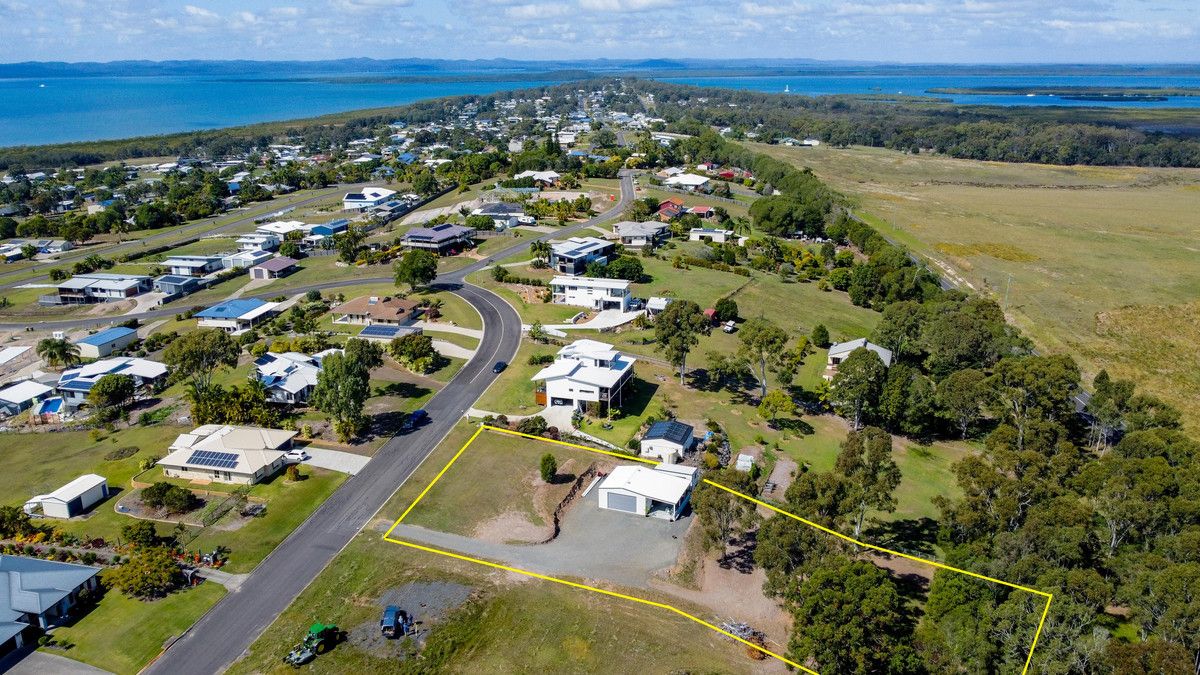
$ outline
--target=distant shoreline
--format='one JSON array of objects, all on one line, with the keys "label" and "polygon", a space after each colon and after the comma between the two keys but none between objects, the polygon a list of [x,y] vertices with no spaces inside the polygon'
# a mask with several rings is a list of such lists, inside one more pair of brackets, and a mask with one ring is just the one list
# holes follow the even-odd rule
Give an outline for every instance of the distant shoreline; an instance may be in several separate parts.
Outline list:
[{"label": "distant shoreline", "polygon": [[1068,86],[990,86],[968,87],[935,87],[927,90],[930,94],[971,95],[1051,96],[1069,100],[1092,101],[1165,101],[1173,97],[1193,97],[1200,96],[1200,87],[1115,87],[1072,85]]}]

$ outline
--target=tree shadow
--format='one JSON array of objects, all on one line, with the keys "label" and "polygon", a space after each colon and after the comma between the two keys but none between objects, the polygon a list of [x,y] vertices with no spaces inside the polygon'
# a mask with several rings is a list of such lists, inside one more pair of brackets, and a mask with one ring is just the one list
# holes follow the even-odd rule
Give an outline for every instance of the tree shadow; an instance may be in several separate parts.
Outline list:
[{"label": "tree shadow", "polygon": [[718,565],[723,569],[732,569],[743,574],[750,574],[755,568],[754,553],[757,543],[757,531],[752,531],[731,539],[725,551],[717,560]]},{"label": "tree shadow", "polygon": [[395,410],[378,413],[372,416],[370,420],[370,424],[366,436],[370,437],[389,436],[395,435],[404,428],[404,424],[408,417],[408,413],[403,411]]},{"label": "tree shadow", "polygon": [[786,431],[800,435],[811,435],[815,433],[815,429],[812,425],[800,418],[778,418],[771,425],[775,430]]},{"label": "tree shadow", "polygon": [[408,382],[391,382],[387,384],[375,387],[374,396],[392,396],[404,398],[419,398],[427,395],[432,392],[429,388]]},{"label": "tree shadow", "polygon": [[618,406],[623,416],[628,417],[639,417],[645,413],[660,385],[656,383],[638,378],[633,378],[627,386],[626,395]]},{"label": "tree shadow", "polygon": [[577,475],[572,473],[556,473],[548,483],[554,485],[559,485],[573,482],[577,479]]},{"label": "tree shadow", "polygon": [[933,555],[938,533],[938,520],[926,517],[917,519],[902,519],[889,522],[876,523],[865,532],[866,537],[882,546],[917,555]]}]

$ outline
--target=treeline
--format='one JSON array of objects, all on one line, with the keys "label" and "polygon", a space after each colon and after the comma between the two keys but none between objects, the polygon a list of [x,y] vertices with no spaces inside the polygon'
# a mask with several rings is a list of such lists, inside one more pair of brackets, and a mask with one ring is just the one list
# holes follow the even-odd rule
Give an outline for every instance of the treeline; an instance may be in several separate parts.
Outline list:
[{"label": "treeline", "polygon": [[[644,80],[629,83],[641,92],[654,94],[657,114],[672,121],[672,129],[695,134],[698,128],[731,127],[739,134],[755,132],[759,141],[770,142],[789,137],[814,137],[836,146],[861,145],[909,151],[931,150],[957,158],[997,161],[1061,164],[1200,167],[1200,125],[1196,125],[1194,115],[1156,110],[1139,118],[1123,111],[1029,108],[945,104],[903,97],[882,101],[866,97],[838,96],[812,97],[770,94],[719,88],[701,88]],[[1137,126],[1179,128],[1179,135],[1140,130]]]}]

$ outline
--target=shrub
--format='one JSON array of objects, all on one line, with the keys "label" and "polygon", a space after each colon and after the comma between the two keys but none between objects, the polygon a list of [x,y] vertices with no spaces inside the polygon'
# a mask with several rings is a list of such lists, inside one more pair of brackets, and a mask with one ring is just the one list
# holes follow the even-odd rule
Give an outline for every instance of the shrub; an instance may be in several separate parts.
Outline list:
[{"label": "shrub", "polygon": [[546,421],[543,417],[535,415],[522,420],[517,424],[516,431],[527,434],[534,435],[540,435],[547,429],[548,425]]},{"label": "shrub", "polygon": [[529,365],[545,365],[554,362],[555,356],[551,354],[534,354],[529,357],[528,362]]},{"label": "shrub", "polygon": [[295,464],[291,464],[286,467],[285,474],[287,481],[296,482],[302,480],[299,465]]},{"label": "shrub", "polygon": [[164,548],[149,548],[130,557],[128,561],[116,569],[109,577],[114,586],[128,596],[145,599],[162,597],[179,587],[182,581],[182,574],[170,552]]},{"label": "shrub", "polygon": [[706,470],[716,470],[720,465],[719,457],[714,453],[710,452],[705,452],[702,461],[703,465]]},{"label": "shrub", "polygon": [[138,547],[152,547],[157,545],[159,539],[153,522],[140,520],[124,525],[121,529],[121,536],[128,542]]},{"label": "shrub", "polygon": [[540,474],[543,482],[549,483],[553,481],[557,474],[558,467],[556,458],[550,453],[546,453],[541,457],[540,464]]}]

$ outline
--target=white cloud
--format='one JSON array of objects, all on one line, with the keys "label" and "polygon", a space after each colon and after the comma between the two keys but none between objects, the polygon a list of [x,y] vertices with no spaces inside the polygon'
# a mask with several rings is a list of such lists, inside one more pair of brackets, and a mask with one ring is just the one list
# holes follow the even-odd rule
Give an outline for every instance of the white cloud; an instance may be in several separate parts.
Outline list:
[{"label": "white cloud", "polygon": [[582,9],[603,12],[638,12],[675,6],[678,4],[677,0],[579,0],[579,4]]},{"label": "white cloud", "polygon": [[508,6],[504,11],[506,16],[516,19],[523,19],[540,20],[567,15],[572,10],[567,5],[559,2],[549,3],[530,3]]},{"label": "white cloud", "polygon": [[331,0],[332,6],[336,9],[353,12],[375,12],[386,10],[408,7],[413,4],[413,0]]},{"label": "white cloud", "polygon": [[216,13],[210,10],[192,5],[185,5],[183,8],[184,12],[189,16],[201,20],[209,21],[219,19],[219,15]]},{"label": "white cloud", "polygon": [[909,3],[902,2],[898,3],[869,4],[861,3],[852,3],[844,4],[836,8],[834,13],[840,15],[863,15],[886,16],[913,15],[928,15],[936,12],[936,7],[931,3]]},{"label": "white cloud", "polygon": [[812,11],[812,6],[799,2],[765,4],[754,2],[743,2],[740,7],[742,15],[756,17],[767,17],[788,16],[798,14],[804,14]]}]

